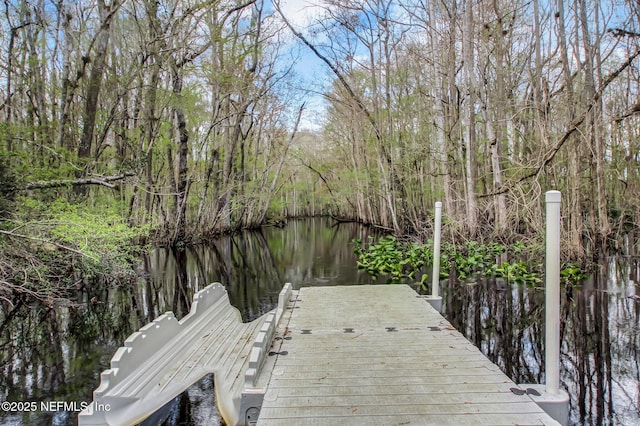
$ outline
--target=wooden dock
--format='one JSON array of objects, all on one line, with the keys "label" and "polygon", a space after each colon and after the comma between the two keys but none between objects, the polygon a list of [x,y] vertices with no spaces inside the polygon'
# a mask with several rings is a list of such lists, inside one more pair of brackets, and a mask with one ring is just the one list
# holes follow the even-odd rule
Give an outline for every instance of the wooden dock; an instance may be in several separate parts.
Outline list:
[{"label": "wooden dock", "polygon": [[223,285],[214,284],[197,293],[190,314],[179,322],[171,313],[164,314],[131,336],[112,358],[111,368],[102,373],[100,386],[94,393],[94,403],[78,417],[79,425],[134,425],[146,419],[206,374],[214,372],[214,386],[219,410],[228,425],[289,426],[328,425],[558,425],[553,419],[445,320],[425,299],[406,285],[370,285],[303,288],[295,292],[288,283],[280,294],[277,309],[249,324],[242,324],[237,310],[230,305]]},{"label": "wooden dock", "polygon": [[415,291],[404,285],[378,285],[372,286],[310,287],[295,292],[276,332],[272,354],[274,359],[257,426],[296,425],[553,425],[558,424],[525,394],[517,396],[517,386],[457,331]]}]

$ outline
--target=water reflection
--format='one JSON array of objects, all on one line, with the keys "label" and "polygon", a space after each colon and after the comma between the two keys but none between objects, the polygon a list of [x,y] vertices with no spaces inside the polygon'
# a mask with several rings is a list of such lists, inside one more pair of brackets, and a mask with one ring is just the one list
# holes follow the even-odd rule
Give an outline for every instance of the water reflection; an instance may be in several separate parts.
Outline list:
[{"label": "water reflection", "polygon": [[542,341],[544,336],[543,315],[544,292],[540,291],[530,290],[523,286],[510,286],[502,281],[489,279],[467,284],[448,283],[443,290],[444,314],[450,322],[495,363],[516,383],[540,383],[542,375],[541,367],[544,363]]},{"label": "water reflection", "polygon": [[[316,285],[339,285],[372,283],[371,278],[365,273],[356,269],[352,240],[356,238],[366,239],[367,235],[378,235],[375,231],[354,223],[347,223],[337,226],[328,218],[291,221],[285,229],[272,227],[257,231],[221,237],[205,245],[178,252],[167,249],[155,250],[145,261],[146,291],[141,296],[147,303],[149,312],[156,306],[172,309],[178,318],[187,313],[175,300],[184,300],[188,306],[194,293],[212,282],[221,282],[227,289],[232,304],[240,310],[245,321],[250,321],[273,309],[277,301],[277,296],[285,282],[291,282],[295,288]],[[163,312],[155,310],[156,315]]]},{"label": "water reflection", "polygon": [[40,409],[40,403],[52,401],[77,403],[75,407],[80,409],[80,404],[89,402],[99,374],[109,363],[111,356],[133,329],[138,327],[139,322],[133,321],[130,299],[126,298],[127,291],[115,291],[102,288],[91,288],[78,293],[76,299],[68,306],[53,306],[25,301],[18,303],[8,312],[3,312],[0,330],[0,400],[32,403],[32,411],[21,410],[10,413],[0,412],[0,423],[7,425],[31,425],[36,424],[75,425],[77,412],[61,410],[49,411]]},{"label": "water reflection", "polygon": [[[600,266],[598,272],[581,287],[561,296],[561,385],[570,395],[570,425],[640,425],[640,363],[638,334],[640,327],[637,292],[638,263],[622,259],[609,259]],[[488,279],[464,285],[449,283],[443,287],[444,309],[445,315],[455,327],[477,346],[516,383],[544,383],[544,290],[518,286],[507,286],[504,282]]]},{"label": "water reflection", "polygon": [[578,292],[574,292],[574,300],[566,300],[563,306],[564,331],[563,336],[562,357],[565,386],[575,398],[571,399],[572,422],[583,424],[640,424],[640,408],[638,404],[640,379],[638,365],[640,358],[638,352],[638,301],[634,298],[638,283],[630,272],[638,267],[636,261],[631,262],[620,259],[612,259],[600,267],[599,271]]},{"label": "water reflection", "polygon": [[[95,286],[78,293],[75,307],[35,306],[23,300],[0,316],[0,399],[14,401],[89,401],[99,382],[99,372],[108,367],[111,356],[129,334],[169,309],[181,317],[188,313],[194,293],[214,281],[223,282],[233,303],[247,322],[273,309],[283,282],[291,282],[296,286],[363,284],[371,282],[370,276],[356,269],[351,241],[355,238],[366,239],[371,230],[353,223],[336,226],[330,219],[291,221],[285,228],[266,228],[261,231],[221,237],[206,245],[181,251],[155,250],[140,261],[141,281],[117,289]],[[639,340],[640,322],[638,287],[639,267],[637,260],[619,258],[606,261],[596,275],[569,295],[563,292],[561,336],[561,384],[571,395],[571,425],[639,424],[640,372]],[[513,380],[519,383],[544,383],[544,291],[511,285],[498,280],[479,280],[471,284],[443,283],[444,312],[449,321],[475,344]],[[174,401],[169,408],[168,424],[216,424],[220,422],[214,403],[212,377],[207,376]],[[76,412],[0,414],[0,423],[15,425],[47,424],[76,425]]]}]

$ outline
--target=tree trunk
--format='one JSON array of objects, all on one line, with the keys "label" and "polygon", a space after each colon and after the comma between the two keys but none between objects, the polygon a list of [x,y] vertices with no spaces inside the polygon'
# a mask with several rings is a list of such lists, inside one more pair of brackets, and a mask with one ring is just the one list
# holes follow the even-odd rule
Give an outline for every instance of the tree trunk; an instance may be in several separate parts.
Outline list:
[{"label": "tree trunk", "polygon": [[429,29],[429,38],[432,51],[435,52],[442,51],[438,48],[442,46],[444,50],[448,54],[443,54],[438,62],[437,58],[432,61],[432,73],[435,80],[433,86],[435,113],[434,121],[436,136],[436,146],[440,153],[439,157],[440,161],[440,168],[443,179],[443,183],[444,203],[446,214],[450,216],[455,216],[449,160],[446,128],[447,122],[445,113],[446,103],[446,85],[444,76],[448,75],[447,68],[455,68],[455,47],[450,41],[454,36],[455,28],[455,10],[452,14],[451,21],[449,26],[450,38],[449,42],[437,40],[434,39],[434,29],[437,24],[435,16],[435,9],[433,0],[428,2]]},{"label": "tree trunk", "polygon": [[[90,159],[98,106],[98,100],[101,89],[107,54],[106,56],[110,34],[110,11],[104,0],[97,0],[101,26],[98,30],[99,32],[96,39],[91,71],[87,85],[87,90],[85,96],[85,105],[83,115],[83,128],[78,151],[78,157],[82,159]],[[85,173],[90,170],[91,166],[88,162],[85,166]]]},{"label": "tree trunk", "polygon": [[146,0],[145,9],[148,19],[149,42],[148,40],[149,51],[147,60],[149,71],[145,82],[146,86],[143,109],[143,122],[141,123],[140,150],[144,167],[145,182],[144,209],[143,223],[150,219],[153,213],[153,206],[156,195],[154,190],[155,184],[153,170],[154,147],[159,126],[159,117],[157,117],[157,95],[160,78],[160,71],[163,60],[160,53],[164,47],[161,25],[158,16],[158,3],[154,0]]},{"label": "tree trunk", "polygon": [[506,47],[504,41],[509,32],[503,25],[504,19],[495,0],[493,4],[496,26],[491,38],[493,40],[496,66],[495,73],[495,94],[489,88],[485,88],[487,95],[487,107],[492,106],[493,114],[488,114],[485,118],[487,125],[487,135],[490,144],[491,168],[493,179],[493,191],[498,194],[494,197],[495,225],[496,231],[501,235],[507,228],[507,206],[505,193],[500,191],[503,185],[501,156],[503,143],[508,137],[505,127],[509,128],[509,125],[499,125],[497,129],[493,125],[493,119],[498,123],[506,123],[511,122],[511,110],[506,85],[506,78],[505,74],[508,66]]},{"label": "tree trunk", "polygon": [[[592,154],[592,192],[595,196],[595,201],[592,205],[595,211],[592,215],[592,221],[594,225],[593,233],[599,243],[595,249],[601,251],[603,256],[607,254],[607,238],[611,231],[607,210],[607,202],[605,189],[604,150],[600,128],[602,121],[602,101],[600,98],[587,114],[585,121],[585,135],[589,144],[593,147]],[[596,88],[594,66],[596,60],[594,47],[591,40],[591,33],[587,16],[587,9],[586,0],[579,0],[580,25],[585,56],[584,65],[586,107],[596,99]],[[599,7],[595,5],[596,14]],[[596,26],[599,19],[596,19]]]},{"label": "tree trunk", "polygon": [[[175,220],[175,229],[172,241],[172,246],[178,246],[186,242],[186,226],[187,204],[189,190],[188,173],[188,166],[187,162],[189,149],[189,134],[186,125],[186,120],[184,112],[181,107],[177,107],[174,111],[177,125],[179,145],[178,154],[178,169],[176,186],[175,211],[176,215]],[[182,77],[180,74],[180,70],[176,70],[174,77],[174,94],[179,95],[182,88]]]},{"label": "tree trunk", "polygon": [[[264,223],[270,202],[275,193],[277,181],[280,175],[285,160],[287,156],[288,150],[292,143],[297,132],[305,105],[303,104],[299,108],[295,124],[286,144],[285,149],[281,156],[269,189],[266,198],[258,224]],[[294,217],[295,215],[295,203],[294,205]],[[294,204],[295,202],[295,193],[294,195]]]},{"label": "tree trunk", "polygon": [[[567,209],[569,220],[569,231],[568,229],[570,251],[579,256],[583,255],[582,234],[582,210],[580,200],[580,181],[579,158],[579,150],[577,149],[572,153],[568,154],[569,167],[568,186]],[[572,123],[576,117],[575,108],[573,84],[573,80],[569,64],[568,46],[567,41],[565,23],[564,0],[557,0],[558,13],[557,11],[558,33],[560,41],[560,52],[561,56],[565,90],[566,94],[568,122]]]},{"label": "tree trunk", "polygon": [[473,0],[466,0],[465,5],[464,32],[464,42],[463,46],[464,54],[464,63],[467,98],[466,97],[467,107],[467,123],[465,135],[465,151],[466,178],[465,182],[467,223],[468,231],[471,236],[475,235],[477,231],[478,219],[478,212],[476,190],[475,186],[476,182],[476,135],[475,116],[476,112],[475,79],[475,66],[473,42],[474,38]]},{"label": "tree trunk", "polygon": [[486,127],[486,132],[490,147],[491,165],[493,180],[493,191],[496,193],[494,202],[495,220],[495,228],[498,233],[503,233],[506,229],[506,199],[504,192],[500,192],[503,182],[502,175],[502,171],[500,159],[500,146],[501,142],[498,137],[494,128],[493,121],[485,107],[484,112]]}]

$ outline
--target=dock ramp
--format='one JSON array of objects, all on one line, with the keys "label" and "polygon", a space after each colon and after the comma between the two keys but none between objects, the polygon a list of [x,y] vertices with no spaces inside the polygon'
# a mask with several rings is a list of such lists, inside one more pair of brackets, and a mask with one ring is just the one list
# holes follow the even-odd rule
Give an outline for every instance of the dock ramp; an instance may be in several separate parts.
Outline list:
[{"label": "dock ramp", "polygon": [[178,322],[172,312],[165,313],[130,336],[116,352],[111,361],[110,368],[102,373],[99,387],[94,391],[92,404],[79,414],[78,425],[134,425],[143,421],[207,374],[213,373],[218,409],[228,425],[239,425],[255,423],[264,392],[263,388],[256,387],[256,381],[266,357],[277,323],[290,296],[292,285],[286,284],[279,296],[279,304],[277,309],[249,323],[243,323],[239,311],[230,304],[226,289],[219,283],[214,283],[194,295],[194,300],[189,314]]},{"label": "dock ramp", "polygon": [[[376,285],[308,287],[295,291],[287,283],[280,294],[277,309],[250,323],[242,324],[238,310],[231,307],[224,286],[215,284],[197,293],[190,314],[179,322],[171,313],[163,315],[128,338],[112,359],[111,368],[102,374],[100,387],[94,392],[94,404],[79,416],[79,425],[133,425],[142,421],[205,375],[213,373],[218,408],[226,424],[267,426],[368,425],[560,425],[529,395],[534,389],[522,389],[503,373],[431,306],[429,302],[406,285]],[[97,409],[108,404],[109,410]]]}]

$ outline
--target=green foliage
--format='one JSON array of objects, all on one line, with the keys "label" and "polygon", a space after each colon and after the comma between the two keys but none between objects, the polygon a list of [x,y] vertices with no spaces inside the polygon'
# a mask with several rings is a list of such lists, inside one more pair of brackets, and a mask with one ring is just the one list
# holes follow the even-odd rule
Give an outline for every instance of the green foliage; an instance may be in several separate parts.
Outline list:
[{"label": "green foliage", "polygon": [[377,243],[369,245],[366,249],[361,246],[362,240],[355,240],[356,246],[353,251],[360,257],[357,263],[358,268],[366,270],[374,279],[383,274],[390,275],[390,282],[398,282],[402,275],[402,267],[401,262],[404,257],[401,248],[394,236],[387,236],[380,239]]},{"label": "green foliage", "polygon": [[[476,241],[468,241],[460,246],[445,242],[441,245],[440,278],[448,277],[447,271],[453,269],[458,280],[462,282],[477,276],[493,276],[505,279],[508,283],[522,285],[535,286],[542,282],[543,269],[541,263],[524,260],[539,258],[537,245],[528,245],[520,241],[507,246],[500,243],[483,244]],[[406,280],[412,280],[422,271],[432,268],[433,258],[432,241],[423,244],[410,242],[400,243],[394,236],[386,236],[375,242],[371,236],[366,246],[361,239],[354,240],[355,246],[354,251],[358,258],[357,265],[359,269],[364,269],[375,279],[379,276],[387,276],[390,283],[396,283]],[[588,276],[575,264],[567,263],[561,271],[562,282],[568,285],[574,285]],[[419,282],[423,288],[428,278],[427,273],[423,273]],[[504,255],[517,260],[499,262],[499,258]]]},{"label": "green foliage", "polygon": [[52,238],[63,243],[79,249],[85,256],[100,262],[111,261],[118,263],[124,262],[128,263],[134,261],[133,255],[136,248],[131,244],[135,240],[148,235],[149,229],[138,227],[133,228],[128,226],[117,213],[106,209],[98,213],[70,206],[56,213],[52,219],[53,226],[50,231]]},{"label": "green foliage", "polygon": [[442,255],[448,258],[448,264],[454,263],[456,268],[457,275],[460,280],[466,280],[476,274],[490,273],[494,270],[496,256],[502,253],[499,245],[489,246],[473,241],[467,241],[459,248],[450,244],[443,245]]},{"label": "green foliage", "polygon": [[511,245],[510,249],[514,254],[518,254],[519,255],[524,253],[527,247],[526,247],[525,243],[519,240],[517,241]]},{"label": "green foliage", "polygon": [[[388,283],[399,283],[406,280],[415,280],[418,274],[427,267],[431,267],[433,260],[432,244],[422,244],[410,242],[402,243],[392,236],[383,237],[375,243],[370,235],[368,244],[364,245],[361,239],[354,240],[355,245],[354,252],[358,257],[357,265],[359,269],[363,269],[375,279],[379,276],[388,276]],[[428,276],[425,274],[421,274],[420,284],[424,285]]]},{"label": "green foliage", "polygon": [[581,269],[579,265],[574,263],[568,262],[563,265],[560,274],[561,283],[562,283],[568,286],[575,286],[588,277],[586,273]]},{"label": "green foliage", "polygon": [[534,286],[542,281],[539,273],[531,272],[527,263],[522,260],[519,260],[512,263],[506,262],[501,263],[495,270],[496,276],[504,278],[508,283],[515,284],[524,284],[530,286]]},{"label": "green foliage", "polygon": [[20,216],[29,220],[23,223],[14,224],[25,230],[25,236],[42,242],[43,251],[38,255],[45,265],[53,259],[52,254],[67,250],[70,262],[83,273],[83,278],[89,279],[101,276],[119,276],[130,274],[132,265],[137,261],[138,252],[143,248],[137,243],[148,239],[150,231],[148,226],[131,227],[125,221],[115,205],[107,206],[91,209],[83,205],[71,204],[60,198],[49,204],[43,203],[35,199],[23,198],[20,202]]},{"label": "green foliage", "polygon": [[287,205],[284,199],[280,197],[275,197],[271,199],[268,208],[268,216],[271,218],[276,217],[281,218],[285,209]]}]

